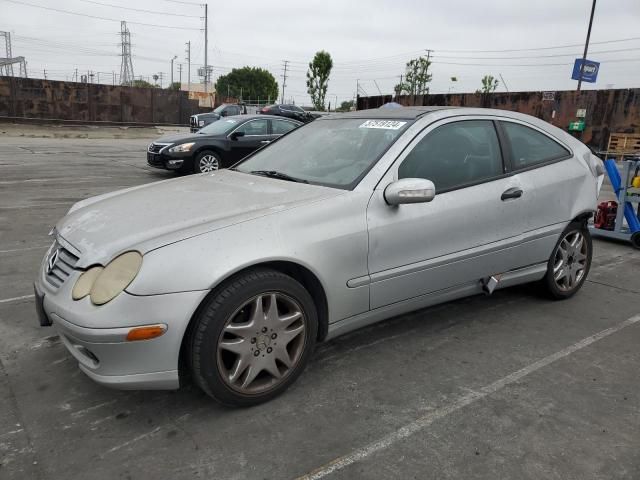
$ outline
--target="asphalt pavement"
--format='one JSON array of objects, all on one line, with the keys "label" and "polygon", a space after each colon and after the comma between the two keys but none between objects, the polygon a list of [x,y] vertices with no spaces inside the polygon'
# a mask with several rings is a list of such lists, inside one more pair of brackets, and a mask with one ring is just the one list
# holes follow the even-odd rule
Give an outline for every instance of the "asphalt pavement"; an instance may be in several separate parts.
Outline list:
[{"label": "asphalt pavement", "polygon": [[625,244],[595,240],[593,268],[581,292],[568,301],[552,302],[528,285],[450,303],[394,318],[319,346],[307,370],[287,393],[266,404],[247,410],[220,407],[192,385],[170,392],[120,392],[95,385],[81,372],[52,329],[37,326],[31,285],[49,242],[48,231],[75,201],[113,190],[171,178],[173,174],[146,167],[145,148],[151,138],[84,139],[0,137],[0,479],[312,479],[624,479],[640,479],[640,252]]}]

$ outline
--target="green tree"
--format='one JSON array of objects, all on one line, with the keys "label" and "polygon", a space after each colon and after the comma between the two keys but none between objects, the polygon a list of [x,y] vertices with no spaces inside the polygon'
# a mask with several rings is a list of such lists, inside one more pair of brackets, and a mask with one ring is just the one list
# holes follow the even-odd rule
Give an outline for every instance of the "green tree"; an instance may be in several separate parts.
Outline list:
[{"label": "green tree", "polygon": [[482,88],[476,92],[484,95],[492,93],[495,91],[499,83],[499,81],[490,75],[485,75],[481,80],[482,84]]},{"label": "green tree", "polygon": [[310,96],[315,109],[321,111],[325,111],[325,100],[329,78],[333,65],[332,59],[329,53],[323,50],[316,53],[312,62],[309,63],[309,68],[307,72],[307,91]]},{"label": "green tree", "polygon": [[132,85],[133,87],[144,88],[156,88],[156,85],[154,85],[146,81],[141,79],[136,79],[138,80],[133,80]]},{"label": "green tree", "polygon": [[270,99],[275,100],[278,96],[278,84],[272,74],[266,70],[261,68],[246,66],[242,68],[234,68],[230,73],[219,77],[215,85],[216,91],[219,95],[254,100],[263,99],[265,100]]},{"label": "green tree", "polygon": [[404,82],[397,84],[394,88],[395,95],[408,94],[414,96],[428,94],[429,92],[429,84],[432,79],[432,75],[428,73],[431,62],[425,57],[422,56],[415,59],[410,60],[406,65],[404,78]]},{"label": "green tree", "polygon": [[169,90],[173,90],[177,91],[181,90],[181,83],[179,82],[174,82],[168,86],[167,89]]},{"label": "green tree", "polygon": [[354,101],[352,100],[348,100],[350,101],[345,101],[341,102],[340,106],[338,110],[344,112],[352,111],[351,110],[354,105]]}]

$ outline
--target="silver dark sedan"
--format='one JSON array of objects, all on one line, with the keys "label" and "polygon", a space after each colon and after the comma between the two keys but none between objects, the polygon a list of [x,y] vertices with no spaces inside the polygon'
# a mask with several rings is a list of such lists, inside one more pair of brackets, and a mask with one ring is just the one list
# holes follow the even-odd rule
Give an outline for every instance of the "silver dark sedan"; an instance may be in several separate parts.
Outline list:
[{"label": "silver dark sedan", "polygon": [[406,108],[362,111],[321,118],[286,135],[228,170],[164,181],[98,196],[77,203],[54,229],[55,241],[44,259],[34,287],[41,325],[53,325],[82,370],[96,382],[117,388],[176,389],[187,372],[206,393],[225,404],[245,406],[265,401],[281,393],[299,376],[317,343],[385,318],[446,301],[527,282],[540,281],[554,299],[573,296],[586,280],[593,252],[586,222],[593,212],[603,176],[601,163],[583,144],[561,130],[535,118],[511,112],[485,109]]}]

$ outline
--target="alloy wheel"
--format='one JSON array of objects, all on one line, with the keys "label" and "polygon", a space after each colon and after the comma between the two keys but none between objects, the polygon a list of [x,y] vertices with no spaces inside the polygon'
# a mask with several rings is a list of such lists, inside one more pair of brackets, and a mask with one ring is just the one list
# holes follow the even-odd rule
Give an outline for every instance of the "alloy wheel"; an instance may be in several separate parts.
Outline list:
[{"label": "alloy wheel", "polygon": [[218,159],[214,156],[210,154],[206,154],[200,158],[198,164],[200,172],[204,173],[208,173],[219,169],[219,163]]},{"label": "alloy wheel", "polygon": [[577,287],[581,282],[586,272],[587,264],[588,245],[582,232],[578,231],[571,231],[565,235],[559,243],[556,250],[553,261],[553,276],[556,286],[562,291],[570,291]]},{"label": "alloy wheel", "polygon": [[219,373],[228,387],[242,394],[259,394],[267,392],[282,383],[298,364],[305,348],[305,333],[307,326],[307,320],[300,305],[292,298],[280,292],[270,292],[261,294],[250,299],[230,316],[225,325],[218,340],[217,351],[217,362]]}]

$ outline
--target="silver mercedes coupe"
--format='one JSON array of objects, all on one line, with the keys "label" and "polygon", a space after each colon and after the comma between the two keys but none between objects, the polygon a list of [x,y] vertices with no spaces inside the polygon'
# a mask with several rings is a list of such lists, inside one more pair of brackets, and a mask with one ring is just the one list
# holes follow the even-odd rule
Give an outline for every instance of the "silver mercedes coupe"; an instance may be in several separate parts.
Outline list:
[{"label": "silver mercedes coupe", "polygon": [[556,300],[567,298],[578,292],[589,272],[593,248],[586,224],[594,209],[603,177],[602,163],[587,147],[562,130],[533,117],[501,110],[426,107],[370,110],[327,116],[289,133],[229,169],[153,183],[94,197],[76,203],[52,231],[56,239],[44,258],[35,285],[37,311],[42,326],[52,325],[85,374],[100,384],[125,389],[175,389],[188,376],[211,397],[227,405],[247,406],[263,402],[283,392],[302,373],[317,343],[386,318],[447,301],[527,282],[540,282]]}]

